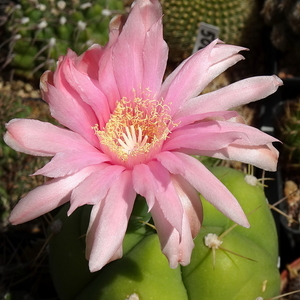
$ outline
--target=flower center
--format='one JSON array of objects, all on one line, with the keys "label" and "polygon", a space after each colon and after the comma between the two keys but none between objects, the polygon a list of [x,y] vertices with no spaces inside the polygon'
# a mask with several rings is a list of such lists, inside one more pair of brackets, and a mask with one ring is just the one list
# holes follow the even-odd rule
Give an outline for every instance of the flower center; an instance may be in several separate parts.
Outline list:
[{"label": "flower center", "polygon": [[100,128],[96,124],[93,128],[98,137],[103,151],[120,162],[131,165],[146,161],[151,156],[159,150],[163,142],[167,137],[170,132],[171,118],[169,114],[169,107],[158,100],[140,98],[136,97],[129,101],[125,98],[118,101],[115,109],[104,128]]},{"label": "flower center", "polygon": [[123,151],[128,154],[134,153],[135,150],[140,149],[146,145],[148,138],[146,134],[143,138],[142,130],[139,126],[138,129],[138,137],[136,134],[135,129],[133,125],[131,125],[130,128],[126,127],[125,128],[126,133],[122,133],[123,139],[123,141],[120,137],[118,140],[119,144],[123,147]]}]

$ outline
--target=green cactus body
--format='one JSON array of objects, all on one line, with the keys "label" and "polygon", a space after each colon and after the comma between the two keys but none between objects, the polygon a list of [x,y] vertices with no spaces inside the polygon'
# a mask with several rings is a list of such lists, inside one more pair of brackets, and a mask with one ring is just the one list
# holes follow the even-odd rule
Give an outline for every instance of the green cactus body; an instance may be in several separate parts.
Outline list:
[{"label": "green cactus body", "polygon": [[156,234],[151,234],[145,236],[140,243],[129,252],[124,258],[119,260],[112,264],[107,265],[105,273],[98,277],[75,298],[77,300],[93,299],[110,300],[115,300],[120,299],[124,300],[129,296],[134,294],[138,295],[139,299],[152,299],[169,300],[173,299],[188,300],[188,295],[182,280],[180,267],[173,269],[170,268],[166,259],[161,253],[159,242]]},{"label": "green cactus body", "polygon": [[[239,201],[250,223],[251,227],[247,229],[239,226],[234,229],[234,232],[243,235],[243,236],[252,240],[262,248],[269,252],[270,257],[272,257],[274,263],[277,264],[278,258],[278,242],[276,229],[272,214],[271,213],[264,193],[262,187],[258,184],[255,186],[251,185],[246,182],[244,173],[224,167],[218,167],[216,168],[212,168],[212,171]],[[206,201],[202,201],[207,211],[208,219],[204,218],[203,226],[211,224],[227,229],[234,223],[226,217],[212,206],[211,204]]]},{"label": "green cactus body", "polygon": [[[85,233],[89,215],[88,208],[79,208],[76,216],[66,217],[66,209],[59,214],[62,222],[62,229],[60,233],[54,235],[50,243],[50,251],[51,265],[54,281],[61,299],[118,300],[134,299],[145,300],[222,300],[226,299],[235,300],[254,300],[259,297],[268,299],[279,294],[280,282],[279,273],[276,265],[278,256],[276,228],[262,189],[258,186],[252,186],[245,182],[245,174],[235,170],[226,168],[213,168],[212,172],[223,182],[238,199],[248,217],[252,228],[248,229],[237,226],[219,240],[223,241],[219,249],[215,249],[215,257],[213,261],[213,250],[207,247],[204,242],[205,237],[211,233],[219,236],[232,226],[233,222],[224,216],[204,199],[204,223],[199,235],[196,239],[191,262],[188,266],[171,269],[165,257],[161,252],[157,235],[150,226],[141,224],[135,227],[130,226],[124,240],[124,253],[123,258],[110,263],[101,270],[93,274],[89,274],[86,261],[84,264],[84,243],[77,238]],[[143,212],[143,220],[148,220]],[[86,212],[81,214],[81,209]],[[73,283],[81,282],[79,285]]]},{"label": "green cactus body", "polygon": [[14,47],[17,53],[20,55],[26,54],[32,57],[38,52],[38,48],[35,46],[31,45],[29,41],[25,40],[19,40],[15,43]]},{"label": "green cactus body", "polygon": [[212,170],[215,175],[221,180],[239,201],[248,217],[251,227],[247,229],[240,226],[236,227],[223,238],[222,248],[227,249],[231,252],[220,249],[215,250],[215,267],[213,263],[212,250],[205,246],[203,239],[207,234],[212,233],[219,235],[231,227],[234,223],[217,210],[207,201],[203,201],[204,213],[203,227],[195,241],[196,246],[190,264],[182,269],[184,283],[189,293],[190,299],[217,300],[225,299],[240,300],[254,300],[259,296],[266,300],[279,294],[280,280],[277,267],[278,255],[278,244],[275,224],[261,186],[252,186],[245,182],[245,174],[232,169],[219,167]]},{"label": "green cactus body", "polygon": [[103,8],[101,5],[97,4],[96,3],[93,7],[88,9],[87,13],[87,17],[90,18],[96,18],[100,15],[101,15]]},{"label": "green cactus body", "polygon": [[[88,2],[83,0],[73,1],[54,1],[42,0],[38,1],[28,0],[20,0],[19,9],[16,5],[11,7],[10,15],[5,24],[5,31],[1,39],[0,44],[4,48],[0,48],[1,55],[6,55],[6,61],[12,60],[11,66],[16,74],[31,79],[33,78],[38,79],[43,71],[49,69],[53,69],[56,65],[55,63],[60,55],[65,55],[65,49],[69,48],[80,54],[88,48],[93,43],[105,44],[108,40],[108,25],[111,19],[115,14],[124,12],[123,4],[123,0],[99,0]],[[31,47],[19,47],[26,42]],[[11,42],[6,42],[5,39],[11,39]],[[26,56],[26,59],[21,59],[20,56]]]},{"label": "green cactus body", "polygon": [[[212,250],[207,248],[203,243],[203,239],[207,234],[212,233],[219,235],[223,232],[223,228],[212,226],[214,227],[205,227],[197,238],[196,245],[198,249],[194,254],[192,263],[183,269],[183,279],[185,286],[189,292],[189,299],[221,300],[226,299],[241,300],[239,299],[250,300],[254,300],[259,297],[263,297],[263,299],[268,299],[279,294],[279,288],[280,284],[278,271],[274,262],[266,251],[251,240],[236,232],[233,232],[226,236],[222,244],[222,248],[227,249],[244,257],[240,257],[221,249],[216,249],[215,260],[215,267],[213,264]],[[248,260],[247,258],[255,259],[255,261]]]},{"label": "green cactus body", "polygon": [[59,25],[57,28],[57,32],[59,39],[64,40],[70,40],[72,37],[72,26],[69,24],[62,24],[64,25]]},{"label": "green cactus body", "polygon": [[231,44],[241,44],[242,37],[244,28],[252,15],[253,11],[256,7],[255,0],[215,0],[211,1],[199,0],[162,0],[164,16],[164,32],[166,40],[170,48],[170,59],[173,61],[180,61],[190,55],[193,49],[195,42],[200,21],[220,27],[220,34],[219,38],[225,42]]}]

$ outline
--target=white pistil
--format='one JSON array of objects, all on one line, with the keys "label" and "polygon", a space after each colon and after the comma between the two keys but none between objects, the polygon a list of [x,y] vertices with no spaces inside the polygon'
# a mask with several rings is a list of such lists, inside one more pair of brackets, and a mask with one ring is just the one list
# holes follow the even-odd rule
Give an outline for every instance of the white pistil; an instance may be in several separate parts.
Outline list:
[{"label": "white pistil", "polygon": [[143,139],[142,130],[139,126],[138,129],[138,138],[137,136],[133,125],[131,125],[130,128],[128,127],[125,128],[126,133],[122,133],[123,139],[123,140],[119,138],[118,140],[119,144],[123,147],[123,151],[128,154],[130,154],[135,150],[138,148],[143,147],[146,143],[148,139],[148,137],[146,134]]}]

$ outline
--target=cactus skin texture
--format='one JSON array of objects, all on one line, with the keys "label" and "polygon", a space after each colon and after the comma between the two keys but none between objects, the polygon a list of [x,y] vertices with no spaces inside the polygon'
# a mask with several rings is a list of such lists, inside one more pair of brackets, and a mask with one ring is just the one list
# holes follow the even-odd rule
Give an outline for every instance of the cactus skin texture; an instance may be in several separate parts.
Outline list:
[{"label": "cactus skin texture", "polygon": [[[163,22],[165,38],[170,48],[170,60],[175,61],[180,61],[190,55],[193,49],[198,29],[199,23],[204,22],[220,27],[220,34],[219,38],[226,43],[231,44],[242,45],[242,39],[245,28],[251,20],[253,12],[256,8],[255,0],[214,0],[210,1],[200,0],[161,0],[164,14]],[[253,24],[258,22],[253,20]]]},{"label": "cactus skin texture", "polygon": [[235,300],[254,300],[259,297],[268,299],[279,294],[280,284],[279,272],[276,265],[278,257],[276,227],[261,187],[249,185],[245,180],[245,174],[239,171],[223,167],[216,167],[211,170],[230,190],[237,197],[248,217],[252,228],[248,229],[237,226],[222,238],[222,247],[237,254],[220,249],[215,250],[215,266],[213,262],[212,249],[207,248],[204,243],[204,238],[209,232],[219,235],[232,226],[233,222],[223,215],[204,199],[204,225],[195,241],[195,246],[190,264],[186,267],[170,268],[166,258],[161,252],[157,235],[151,227],[141,223],[137,226],[130,225],[124,240],[124,257],[110,263],[98,272],[90,274],[84,256],[84,238],[79,239],[84,235],[87,226],[89,214],[89,207],[80,208],[68,218],[66,216],[67,206],[60,212],[58,217],[62,223],[62,230],[58,233],[54,234],[50,242],[50,263],[53,277],[60,299],[65,300],[73,299],[80,300],[86,299],[93,300],[124,300],[128,299],[151,300],[222,300],[226,299]]},{"label": "cactus skin texture", "polygon": [[261,186],[252,186],[245,182],[245,175],[241,172],[223,167],[217,167],[212,170],[215,175],[220,179],[239,201],[248,217],[251,227],[247,229],[239,226],[235,228],[223,238],[222,247],[242,256],[253,259],[254,261],[249,260],[224,251],[221,249],[216,250],[215,265],[214,269],[212,262],[212,250],[208,249],[203,243],[203,238],[209,233],[214,233],[219,235],[233,225],[232,221],[227,218],[206,201],[203,201],[204,211],[204,220],[203,227],[195,241],[196,246],[192,256],[192,260],[190,264],[182,269],[185,285],[189,293],[190,299],[217,300],[226,299],[241,300],[255,300],[258,296],[268,299],[279,294],[280,283],[279,272],[277,268],[278,254],[278,243],[275,223],[267,203]]},{"label": "cactus skin texture", "polygon": [[20,0],[18,5],[12,4],[6,7],[7,18],[4,25],[4,31],[0,41],[0,47],[2,66],[8,66],[12,67],[17,75],[30,79],[38,79],[43,71],[55,68],[57,59],[60,55],[64,55],[69,48],[80,54],[94,43],[104,45],[108,39],[108,23],[115,14],[124,12],[123,0],[97,0],[88,2],[84,0],[70,1],[38,0]]}]

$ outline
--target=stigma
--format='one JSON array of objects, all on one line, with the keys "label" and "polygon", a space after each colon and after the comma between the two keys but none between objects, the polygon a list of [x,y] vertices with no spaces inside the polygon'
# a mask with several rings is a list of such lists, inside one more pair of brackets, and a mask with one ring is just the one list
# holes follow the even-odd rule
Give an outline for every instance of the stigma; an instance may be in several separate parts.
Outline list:
[{"label": "stigma", "polygon": [[122,133],[123,139],[119,138],[118,141],[122,148],[123,146],[123,151],[128,154],[132,153],[137,149],[141,148],[146,145],[148,138],[146,134],[143,138],[142,130],[139,126],[138,129],[138,137],[136,134],[135,129],[133,125],[131,125],[130,128],[126,127],[125,128],[126,133]]}]

